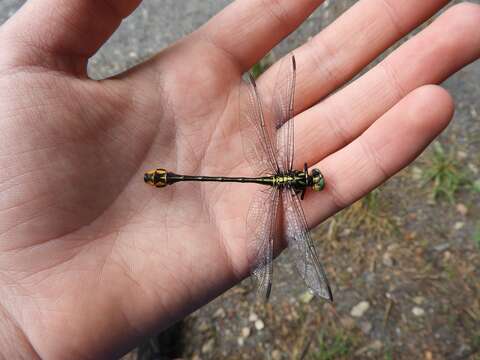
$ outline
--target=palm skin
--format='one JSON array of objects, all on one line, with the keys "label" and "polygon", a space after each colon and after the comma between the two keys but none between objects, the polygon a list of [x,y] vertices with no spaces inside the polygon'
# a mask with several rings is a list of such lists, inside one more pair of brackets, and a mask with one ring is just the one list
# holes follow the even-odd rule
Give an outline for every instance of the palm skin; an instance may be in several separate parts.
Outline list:
[{"label": "palm skin", "polygon": [[[0,169],[0,314],[6,322],[0,338],[18,345],[16,351],[51,358],[116,356],[134,346],[143,336],[163,328],[224,291],[248,274],[244,221],[255,185],[198,185],[180,184],[163,189],[155,189],[143,184],[143,171],[159,166],[179,173],[233,176],[248,174],[239,133],[239,88],[242,72],[255,62],[259,54],[235,60],[208,35],[208,25],[166,50],[150,61],[116,78],[100,81],[87,79],[80,61],[59,60],[55,63],[38,63],[34,55],[15,43],[6,25],[0,45],[11,50],[0,58]],[[443,90],[430,86],[395,101],[372,120],[367,120],[347,141],[338,131],[310,122],[314,117],[308,109],[323,96],[311,90],[309,62],[300,49],[297,101],[297,166],[305,161],[324,170],[328,186],[323,194],[306,194],[305,207],[312,226],[364,194],[410,162],[451,119],[451,100]],[[398,129],[399,135],[413,133],[411,143],[400,145],[389,138],[388,115],[393,119],[406,112],[417,114],[434,101],[441,104],[412,126]],[[465,55],[455,64],[424,82],[435,83],[478,56],[478,52],[464,50]],[[268,101],[273,81],[273,70],[259,84]],[[376,120],[383,117],[388,119],[370,131],[370,138],[359,135]],[[385,160],[366,154],[373,147],[381,147]],[[350,168],[354,162],[369,170],[362,175]],[[290,25],[292,30],[312,5],[293,5],[309,7]],[[441,1],[431,1],[431,11],[440,7]],[[338,102],[347,102],[347,95],[338,94]],[[344,111],[347,116],[358,117],[352,104],[351,113]],[[328,94],[342,84],[332,82]],[[314,146],[318,139],[325,145],[321,148]],[[424,83],[411,85],[413,91]]]},{"label": "palm skin", "polygon": [[[127,322],[152,321],[151,316],[161,305],[185,312],[185,303],[178,299],[187,299],[194,294],[198,302],[204,302],[213,295],[212,288],[225,288],[246,274],[243,236],[238,230],[248,202],[240,191],[198,193],[199,188],[177,186],[162,190],[147,187],[142,180],[143,171],[157,165],[186,172],[229,174],[243,163],[242,153],[231,142],[236,130],[231,124],[238,116],[237,97],[232,96],[239,81],[233,68],[220,72],[187,72],[181,63],[186,53],[175,52],[168,60],[160,59],[155,65],[156,71],[168,71],[166,78],[152,82],[148,69],[130,79],[98,82],[42,72],[33,75],[25,72],[2,78],[2,99],[9,99],[8,89],[15,87],[14,101],[1,102],[0,112],[14,115],[2,124],[6,144],[2,161],[3,177],[3,219],[2,264],[25,264],[11,273],[6,272],[4,281],[12,286],[4,296],[8,300],[13,294],[28,288],[28,298],[20,301],[15,295],[15,309],[24,309],[36,305],[24,320],[30,322],[35,318],[32,336],[48,331],[65,333],[65,324],[74,323],[70,336],[77,337],[84,322],[84,327],[137,328]],[[127,307],[134,311],[111,324],[96,314],[124,314]],[[212,67],[210,58],[206,56],[195,64],[194,68],[207,69]],[[41,88],[42,94],[35,105],[27,105]],[[7,141],[14,138],[23,140],[10,145]],[[196,275],[188,285],[183,279]]]}]

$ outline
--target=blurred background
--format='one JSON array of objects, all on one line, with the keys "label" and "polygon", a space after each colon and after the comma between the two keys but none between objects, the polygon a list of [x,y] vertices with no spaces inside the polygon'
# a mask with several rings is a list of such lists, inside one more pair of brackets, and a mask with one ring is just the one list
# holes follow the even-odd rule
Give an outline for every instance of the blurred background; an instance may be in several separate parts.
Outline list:
[{"label": "blurred background", "polygon": [[[441,137],[415,162],[383,186],[313,230],[313,237],[333,286],[336,303],[334,308],[311,296],[291,266],[286,253],[275,262],[275,280],[271,300],[267,305],[256,303],[250,282],[245,281],[165,332],[148,340],[124,359],[166,359],[179,357],[197,359],[351,359],[480,359],[480,64],[479,60],[442,84],[454,97],[456,104],[455,119]],[[141,62],[201,25],[230,2],[226,0],[146,0],[90,62],[89,71],[92,78],[103,78],[116,74]],[[355,0],[327,1],[297,30],[253,68],[257,76],[277,58],[300,45],[319,32],[353,4]],[[0,0],[0,24],[11,16],[25,1],[13,0]]]}]

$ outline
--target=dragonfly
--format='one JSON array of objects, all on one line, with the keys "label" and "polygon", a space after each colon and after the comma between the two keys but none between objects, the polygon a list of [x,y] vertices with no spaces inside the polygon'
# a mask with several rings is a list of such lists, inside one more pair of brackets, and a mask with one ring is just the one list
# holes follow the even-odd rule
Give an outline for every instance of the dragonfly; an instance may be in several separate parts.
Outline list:
[{"label": "dragonfly", "polygon": [[294,169],[294,108],[296,73],[295,55],[291,54],[280,61],[269,109],[265,111],[254,77],[249,72],[247,81],[242,79],[239,93],[240,115],[240,128],[244,153],[248,163],[255,173],[253,177],[199,176],[191,175],[181,175],[159,168],[146,172],[143,179],[146,183],[159,188],[185,181],[247,183],[264,185],[254,195],[248,210],[246,222],[247,252],[251,275],[255,279],[257,290],[261,297],[268,300],[272,287],[274,249],[280,241],[285,241],[294,260],[297,271],[312,293],[328,301],[333,302],[332,292],[325,272],[311,238],[306,218],[301,203],[308,188],[317,193],[325,188],[325,180],[320,170],[315,168],[310,171],[306,163],[301,171]]}]

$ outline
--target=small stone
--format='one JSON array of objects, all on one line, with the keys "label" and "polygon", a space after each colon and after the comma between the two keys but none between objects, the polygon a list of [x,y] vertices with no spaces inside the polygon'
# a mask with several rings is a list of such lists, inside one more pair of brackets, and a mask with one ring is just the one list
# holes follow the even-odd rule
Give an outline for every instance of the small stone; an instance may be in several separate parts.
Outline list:
[{"label": "small stone", "polygon": [[203,321],[199,324],[198,329],[201,332],[206,332],[209,328],[209,324],[207,322]]},{"label": "small stone", "polygon": [[387,252],[383,255],[382,260],[382,262],[385,266],[390,267],[392,267],[394,265],[394,261],[392,257],[391,253]]},{"label": "small stone", "polygon": [[370,306],[369,302],[365,301],[361,301],[361,302],[354,306],[350,312],[351,316],[359,318],[360,317],[362,317],[369,308]]},{"label": "small stone", "polygon": [[478,117],[478,113],[474,107],[472,106],[470,109],[470,113],[473,118],[476,119]]},{"label": "small stone", "polygon": [[239,286],[235,287],[235,288],[231,290],[234,294],[241,295],[245,294],[247,293],[247,289],[244,287],[242,286]]},{"label": "small stone", "polygon": [[341,236],[345,236],[345,237],[350,235],[353,232],[352,229],[347,228],[347,229],[344,230],[341,234]]},{"label": "small stone", "polygon": [[273,350],[271,356],[272,360],[281,360],[282,357],[282,353],[278,350]]},{"label": "small stone", "polygon": [[413,302],[418,305],[420,305],[424,303],[426,299],[425,298],[421,296],[418,296],[413,298]]},{"label": "small stone", "polygon": [[468,167],[471,171],[472,173],[477,174],[479,173],[479,169],[476,165],[472,163],[468,163]]},{"label": "small stone", "polygon": [[433,360],[433,355],[431,351],[426,351],[425,354],[425,360]]},{"label": "small stone", "polygon": [[210,353],[213,349],[215,342],[214,338],[210,339],[204,344],[203,343],[202,349],[202,353]]},{"label": "small stone", "polygon": [[450,260],[452,256],[451,252],[447,251],[445,251],[445,254],[444,252],[443,257],[444,261],[446,261]]},{"label": "small stone", "polygon": [[383,344],[380,340],[376,340],[372,342],[363,347],[356,351],[354,355],[357,357],[359,357],[369,351],[377,351],[383,348]]},{"label": "small stone", "polygon": [[224,318],[226,315],[226,313],[224,309],[222,308],[218,308],[220,309],[216,310],[214,314],[212,315],[216,318]]},{"label": "small stone", "polygon": [[300,295],[299,300],[303,303],[307,304],[311,302],[311,301],[314,297],[314,295],[311,291],[307,291]]},{"label": "small stone", "polygon": [[249,319],[247,319],[251,322],[254,322],[258,320],[258,315],[254,313],[252,313],[249,315]]},{"label": "small stone", "polygon": [[438,252],[442,252],[446,250],[450,247],[450,244],[448,243],[443,243],[445,244],[441,244],[434,246],[434,250]]},{"label": "small stone", "polygon": [[395,243],[394,244],[390,244],[387,248],[387,252],[393,252],[399,248],[399,245]]},{"label": "small stone", "polygon": [[457,349],[452,355],[454,355],[451,357],[455,359],[464,358],[469,358],[469,354],[473,353],[472,352],[472,350],[471,346],[464,344],[460,344],[460,345]]},{"label": "small stone", "polygon": [[366,335],[368,335],[371,331],[373,326],[371,325],[373,324],[367,321],[365,321],[360,323],[360,328],[362,332]]},{"label": "small stone", "polygon": [[255,321],[255,328],[259,331],[261,331],[264,327],[264,322],[261,320],[259,319]]},{"label": "small stone", "polygon": [[423,173],[422,169],[416,166],[413,166],[412,169],[412,176],[413,180],[417,180],[417,181],[422,179],[423,175]]},{"label": "small stone", "polygon": [[405,240],[410,241],[414,240],[416,237],[416,232],[407,232],[404,237]]},{"label": "small stone", "polygon": [[382,349],[383,345],[383,344],[380,340],[376,340],[374,341],[370,344],[370,348],[373,350],[377,350],[377,351],[381,349]]},{"label": "small stone", "polygon": [[241,336],[244,338],[250,337],[249,336],[251,332],[250,328],[248,327],[244,327],[245,328],[242,328],[241,332]]},{"label": "small stone", "polygon": [[468,154],[466,152],[462,151],[458,151],[457,154],[457,158],[460,160],[465,160],[468,156]]},{"label": "small stone", "polygon": [[238,338],[237,339],[237,343],[240,347],[244,345],[245,339],[241,337],[240,337]]},{"label": "small stone", "polygon": [[355,320],[352,318],[348,316],[346,316],[342,318],[341,317],[340,321],[343,327],[348,330],[351,330],[355,328]]},{"label": "small stone", "polygon": [[468,212],[468,208],[463,204],[459,203],[460,204],[457,204],[456,208],[459,213],[464,216],[466,216]]},{"label": "small stone", "polygon": [[425,312],[425,310],[423,308],[415,306],[416,307],[413,307],[412,311],[413,315],[418,316],[416,317],[424,316]]},{"label": "small stone", "polygon": [[465,224],[462,222],[456,222],[454,226],[455,231],[456,230],[459,230],[463,228]]}]

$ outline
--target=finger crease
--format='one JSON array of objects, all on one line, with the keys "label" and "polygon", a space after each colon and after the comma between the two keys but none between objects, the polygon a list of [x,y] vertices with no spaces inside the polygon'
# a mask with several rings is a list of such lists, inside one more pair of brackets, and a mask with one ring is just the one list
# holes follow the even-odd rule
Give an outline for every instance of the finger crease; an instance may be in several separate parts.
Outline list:
[{"label": "finger crease", "polygon": [[113,15],[121,19],[125,18],[126,15],[122,10],[120,6],[118,6],[118,0],[104,0],[104,3],[107,8],[113,12]]},{"label": "finger crease", "polygon": [[387,0],[380,0],[384,7],[388,16],[389,16],[390,20],[394,27],[397,32],[396,36],[402,36],[408,32],[408,30],[404,28],[401,24],[394,8],[391,3]]},{"label": "finger crease", "polygon": [[232,65],[238,69],[239,73],[242,73],[242,69],[246,67],[238,60],[237,60],[236,56],[225,48],[217,44],[214,39],[210,36],[209,31],[204,31],[202,30],[192,34],[192,36],[198,36],[199,40],[204,42],[206,44],[211,46],[218,51],[224,55]]},{"label": "finger crease", "polygon": [[[326,118],[327,123],[333,133],[333,138],[338,140],[339,138],[341,147],[342,148],[348,145],[352,141],[352,137],[349,133],[341,124],[341,120],[335,120],[333,116],[327,115]],[[326,112],[326,114],[338,114],[339,112],[335,109],[336,107],[332,101],[329,105],[333,108],[333,111]],[[337,116],[336,118],[341,118]]]},{"label": "finger crease", "polygon": [[[337,191],[335,185],[329,187],[327,192],[326,192],[332,200],[336,208],[336,212],[346,207],[350,203],[341,193]],[[328,183],[331,184],[331,182]]]},{"label": "finger crease", "polygon": [[372,146],[362,137],[360,137],[359,142],[364,152],[368,159],[370,159],[374,164],[376,168],[380,171],[382,178],[382,182],[389,178],[389,174],[383,165],[381,159],[377,150]]},{"label": "finger crease", "polygon": [[285,10],[281,5],[280,1],[276,0],[269,0],[271,1],[262,0],[263,6],[265,10],[269,12],[272,17],[279,23],[279,27],[282,28],[290,29],[292,26],[290,18]]},{"label": "finger crease", "polygon": [[[337,74],[338,73],[336,65],[332,70],[332,65],[335,64],[335,60],[337,57],[338,52],[330,47],[326,40],[321,35],[321,34],[316,37],[307,43],[312,49],[312,51],[308,51],[312,58],[315,65],[316,70],[322,69],[323,72],[326,73],[329,78],[325,83],[332,82],[335,84],[343,83]],[[330,61],[327,61],[319,56],[317,45],[323,48],[327,54]]]},{"label": "finger crease", "polygon": [[395,94],[396,100],[398,102],[406,96],[408,92],[404,89],[398,76],[396,72],[390,64],[387,57],[383,62],[380,63],[380,67],[384,72],[387,78],[386,84],[391,83]]}]

